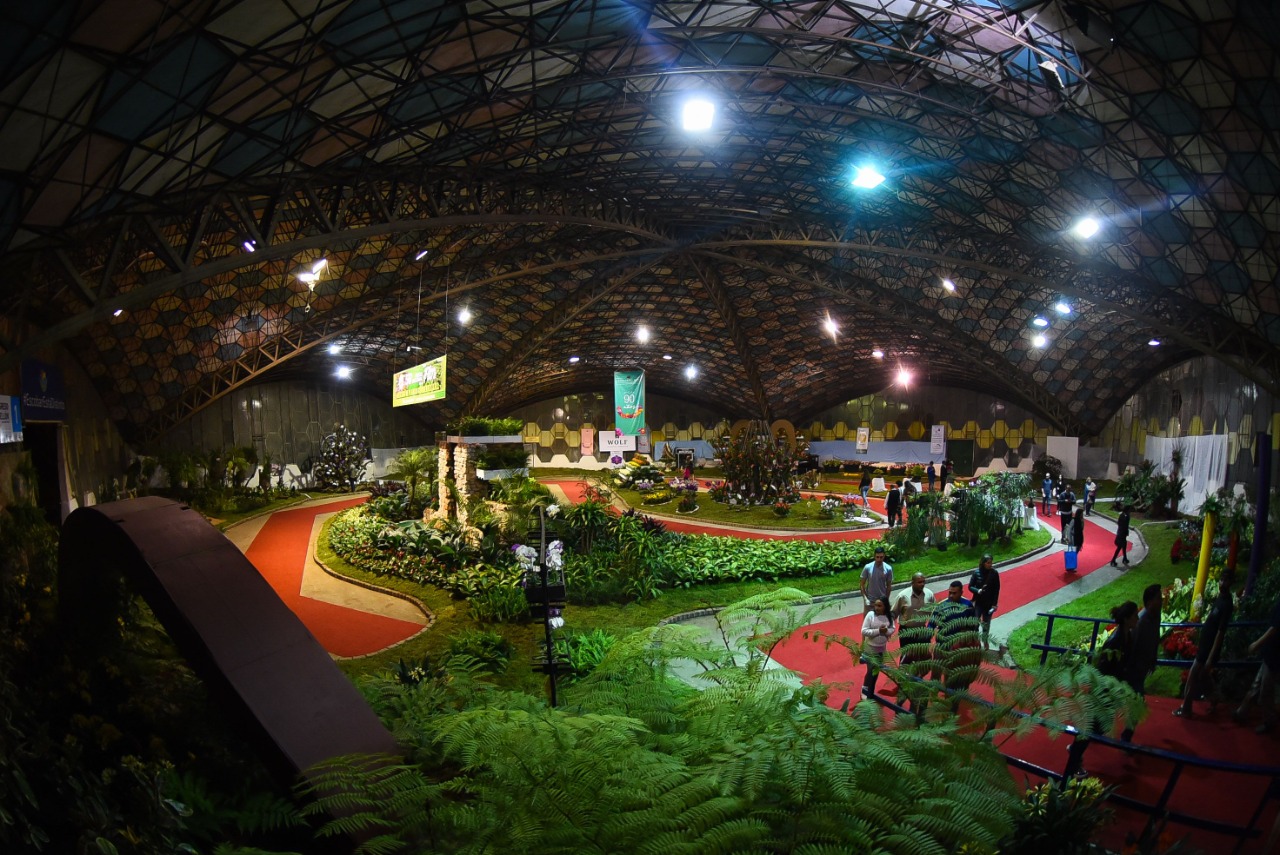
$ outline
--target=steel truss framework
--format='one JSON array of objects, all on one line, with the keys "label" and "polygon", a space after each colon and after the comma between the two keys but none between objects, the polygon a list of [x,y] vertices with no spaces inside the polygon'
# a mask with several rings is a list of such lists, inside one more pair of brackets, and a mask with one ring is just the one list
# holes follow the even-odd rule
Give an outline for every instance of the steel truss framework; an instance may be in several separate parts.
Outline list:
[{"label": "steel truss framework", "polygon": [[[81,360],[125,430],[154,438],[231,390],[282,373],[320,378],[341,358],[379,395],[390,371],[424,349],[450,352],[450,398],[430,420],[601,386],[615,367],[645,365],[655,388],[743,415],[803,418],[845,398],[886,387],[898,362],[916,369],[922,382],[956,384],[1025,404],[1065,431],[1095,433],[1145,376],[1198,353],[1216,357],[1273,395],[1280,395],[1280,133],[1274,14],[1265,3],[1116,2],[964,3],[875,0],[767,4],[752,0],[485,0],[424,5],[368,0],[318,0],[306,15],[287,4],[185,0],[137,8],[127,21],[103,1],[0,8],[0,26],[20,48],[0,60],[0,369],[62,341]],[[676,119],[683,98],[698,92],[719,102],[713,129],[687,134]],[[859,195],[847,186],[852,167],[865,160],[884,166],[885,188]],[[1103,217],[1106,237],[1093,246],[1063,235],[1085,210]],[[464,331],[446,310],[463,301],[479,322]],[[322,257],[329,263],[312,289],[298,278]],[[644,319],[658,336],[645,348],[629,332]],[[1036,318],[1049,323],[1047,347],[1031,345]],[[1069,318],[1044,317],[1058,300],[1073,305]],[[701,370],[696,388],[682,380],[682,362]],[[841,328],[833,340],[819,326],[828,312]]]},{"label": "steel truss framework", "polygon": [[[501,359],[475,372],[459,413],[528,403],[520,388],[551,396],[582,382],[562,373],[560,385],[521,384],[521,367],[557,365],[580,347],[576,324],[592,329],[640,296],[680,287],[696,291],[703,332],[731,342],[719,363],[705,366],[739,392],[722,401],[734,414],[803,417],[892,382],[878,366],[849,370],[848,348],[864,356],[880,341],[896,341],[940,382],[959,383],[1025,405],[1065,431],[1089,433],[1136,388],[1133,372],[1118,372],[1105,388],[1083,386],[1068,396],[1047,387],[1025,342],[1001,332],[1026,325],[1019,300],[1040,305],[1062,296],[1074,302],[1090,337],[1109,342],[1110,359],[1139,359],[1150,335],[1178,345],[1165,351],[1170,364],[1192,351],[1214,355],[1276,393],[1276,351],[1235,323],[1179,295],[1147,287],[1129,275],[1045,253],[1015,253],[1008,242],[992,247],[965,236],[925,235],[904,227],[865,229],[737,227],[681,241],[646,223],[620,200],[584,198],[541,188],[473,180],[404,178],[381,182],[362,180],[325,186],[305,182],[286,194],[223,193],[185,216],[163,211],[125,217],[102,236],[79,236],[32,251],[24,288],[12,296],[11,313],[25,311],[45,330],[0,358],[0,368],[55,341],[73,339],[75,351],[107,353],[120,345],[112,313],[138,314],[228,288],[258,296],[252,305],[277,321],[269,330],[251,329],[253,340],[146,413],[144,435],[153,439],[227,393],[331,342],[363,342],[348,351],[371,384],[383,380],[412,328],[408,313],[452,300],[528,297],[533,282],[558,284],[558,299],[545,309],[500,314],[495,323],[501,338],[520,325],[516,343],[502,347]],[[750,282],[762,282],[863,317],[833,357],[779,348],[779,339],[745,327],[740,316],[759,310]],[[313,294],[289,275],[327,252],[349,274],[375,254],[382,271],[357,282],[349,275]],[[942,268],[973,279],[970,296],[953,308],[921,284]],[[143,352],[169,353],[176,341],[192,335],[189,313],[138,337]],[[770,381],[788,361],[798,360],[823,382]],[[223,320],[243,320],[244,299],[226,304]],[[983,281],[998,282],[984,302],[977,296]],[[986,319],[966,330],[955,321],[966,316]],[[643,353],[615,354],[619,365]],[[819,338],[806,318],[805,338]]]}]

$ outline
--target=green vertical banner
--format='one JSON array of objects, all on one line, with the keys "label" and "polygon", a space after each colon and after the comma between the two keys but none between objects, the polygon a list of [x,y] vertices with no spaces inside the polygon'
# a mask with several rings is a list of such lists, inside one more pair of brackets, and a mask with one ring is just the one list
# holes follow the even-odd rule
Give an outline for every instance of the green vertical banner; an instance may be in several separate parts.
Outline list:
[{"label": "green vertical banner", "polygon": [[640,369],[630,371],[616,371],[614,377],[616,420],[615,428],[625,435],[640,435],[645,423],[644,407],[645,403],[645,373]]}]

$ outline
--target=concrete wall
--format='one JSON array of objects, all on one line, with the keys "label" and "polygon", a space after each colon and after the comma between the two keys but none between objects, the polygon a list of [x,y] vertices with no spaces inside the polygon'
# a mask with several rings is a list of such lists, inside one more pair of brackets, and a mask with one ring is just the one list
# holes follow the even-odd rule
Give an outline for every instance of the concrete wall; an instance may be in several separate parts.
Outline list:
[{"label": "concrete wall", "polygon": [[149,453],[165,448],[200,452],[237,446],[254,446],[261,455],[268,452],[276,463],[300,464],[319,453],[322,439],[340,423],[366,436],[369,447],[396,448],[434,444],[434,432],[406,412],[392,408],[384,390],[369,395],[344,383],[319,385],[290,381],[256,385],[235,390],[168,433]]},{"label": "concrete wall", "polygon": [[[1160,373],[1128,400],[1106,426],[1094,444],[1109,447],[1121,471],[1144,460],[1146,435],[1169,437],[1226,434],[1228,443],[1227,484],[1242,482],[1252,485],[1255,481],[1256,435],[1259,431],[1270,432],[1273,449],[1280,449],[1280,401],[1218,360],[1207,357],[1198,357]],[[1277,472],[1272,472],[1272,484],[1276,483]],[[1272,457],[1280,466],[1280,454]]]}]

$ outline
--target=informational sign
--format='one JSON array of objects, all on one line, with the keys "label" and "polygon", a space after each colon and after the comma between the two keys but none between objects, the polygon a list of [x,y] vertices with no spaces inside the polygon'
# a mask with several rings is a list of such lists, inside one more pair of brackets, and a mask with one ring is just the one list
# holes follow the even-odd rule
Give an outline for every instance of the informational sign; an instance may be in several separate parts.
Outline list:
[{"label": "informational sign", "polygon": [[0,444],[21,442],[23,438],[19,404],[18,399],[10,396],[0,396]]},{"label": "informational sign", "polygon": [[397,407],[443,399],[446,393],[446,354],[426,362],[394,374],[393,383],[392,406]]},{"label": "informational sign", "polygon": [[941,455],[945,454],[945,425],[932,425],[931,432],[930,455]]},{"label": "informational sign", "polygon": [[614,375],[616,428],[624,434],[635,436],[639,434],[645,422],[645,373],[641,370],[616,371]]},{"label": "informational sign", "polygon": [[58,366],[48,364],[32,359],[22,361],[20,370],[22,389],[22,413],[26,421],[64,421],[66,417],[66,394],[61,371]]},{"label": "informational sign", "polygon": [[591,456],[594,452],[594,447],[595,433],[594,428],[588,427],[583,427],[580,432],[580,453],[585,456]]},{"label": "informational sign", "polygon": [[607,452],[635,451],[637,446],[635,435],[618,435],[606,432],[600,434],[600,451]]},{"label": "informational sign", "polygon": [[648,455],[652,455],[650,436],[645,428],[642,428],[637,438],[637,451],[642,454]]},{"label": "informational sign", "polygon": [[856,434],[856,438],[855,453],[867,454],[869,450],[870,431],[869,427],[858,427]]}]

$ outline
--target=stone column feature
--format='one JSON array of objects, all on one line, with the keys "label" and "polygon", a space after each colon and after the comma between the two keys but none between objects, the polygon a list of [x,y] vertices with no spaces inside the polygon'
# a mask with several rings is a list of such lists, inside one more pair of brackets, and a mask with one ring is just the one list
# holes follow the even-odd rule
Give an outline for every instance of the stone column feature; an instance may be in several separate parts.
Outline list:
[{"label": "stone column feature", "polygon": [[465,526],[469,523],[467,507],[471,499],[479,494],[479,482],[476,476],[476,460],[482,450],[482,446],[465,444],[458,444],[454,451],[453,477],[457,492],[457,505],[456,514],[459,522]]},{"label": "stone column feature", "polygon": [[448,485],[451,467],[450,443],[441,440],[438,444],[438,510],[434,511],[428,508],[426,512],[427,521],[434,519],[449,519],[452,514],[452,499]]}]

